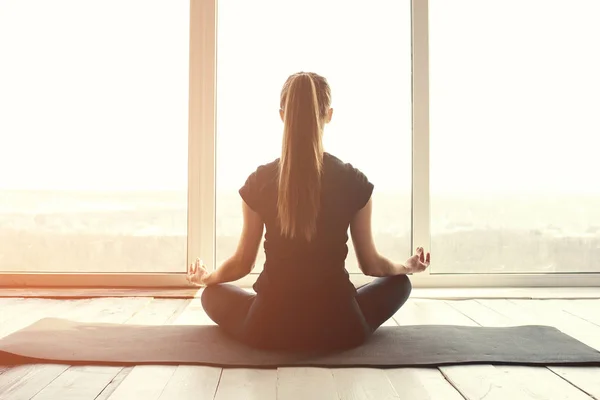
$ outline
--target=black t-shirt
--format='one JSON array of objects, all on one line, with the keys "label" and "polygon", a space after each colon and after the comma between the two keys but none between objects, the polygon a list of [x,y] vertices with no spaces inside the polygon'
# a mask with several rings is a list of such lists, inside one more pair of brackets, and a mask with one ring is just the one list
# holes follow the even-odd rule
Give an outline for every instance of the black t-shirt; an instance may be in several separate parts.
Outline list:
[{"label": "black t-shirt", "polygon": [[316,299],[324,295],[328,298],[354,296],[356,292],[345,268],[345,260],[348,253],[347,241],[350,222],[357,212],[367,204],[373,191],[373,185],[360,170],[325,152],[324,157],[320,208],[318,217],[316,234],[310,242],[300,238],[289,239],[281,235],[277,223],[277,199],[279,159],[259,167],[248,178],[239,193],[248,206],[261,216],[266,226],[264,249],[266,257],[264,268],[254,286],[255,292],[291,298],[307,293]]}]

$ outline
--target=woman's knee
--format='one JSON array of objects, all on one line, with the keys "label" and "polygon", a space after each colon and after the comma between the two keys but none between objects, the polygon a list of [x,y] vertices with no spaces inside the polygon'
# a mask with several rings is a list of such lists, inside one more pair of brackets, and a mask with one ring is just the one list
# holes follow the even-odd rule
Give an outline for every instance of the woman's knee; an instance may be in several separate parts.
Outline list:
[{"label": "woman's knee", "polygon": [[408,275],[397,275],[398,284],[400,291],[404,292],[408,297],[412,291],[412,284]]},{"label": "woman's knee", "polygon": [[389,276],[386,277],[378,278],[373,282],[379,285],[384,286],[386,291],[390,291],[394,293],[404,293],[409,294],[412,290],[412,285],[410,280],[408,276],[404,274],[399,275]]},{"label": "woman's knee", "polygon": [[221,288],[221,284],[218,284],[205,287],[201,295],[201,303],[205,312],[210,315],[210,314],[213,309],[215,305],[220,303],[219,298],[219,293],[222,289]]},{"label": "woman's knee", "polygon": [[205,287],[201,296],[201,302],[204,310],[213,321],[220,325],[227,320],[239,318],[244,318],[253,302],[255,296],[234,285],[223,283],[225,284],[217,284]]},{"label": "woman's knee", "polygon": [[389,284],[390,284],[389,288],[391,292],[390,295],[395,298],[397,303],[404,304],[410,295],[412,291],[412,285],[410,279],[407,275],[398,275],[390,277]]}]

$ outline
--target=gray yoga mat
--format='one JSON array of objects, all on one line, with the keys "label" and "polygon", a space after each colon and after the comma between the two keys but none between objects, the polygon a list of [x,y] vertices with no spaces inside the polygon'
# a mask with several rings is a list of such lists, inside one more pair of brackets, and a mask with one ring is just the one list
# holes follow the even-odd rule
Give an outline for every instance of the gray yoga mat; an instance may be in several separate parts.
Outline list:
[{"label": "gray yoga mat", "polygon": [[0,364],[15,364],[37,362],[110,365],[161,364],[196,364],[227,367],[255,367],[262,368],[288,366],[366,367],[436,366],[443,365],[481,363],[535,365],[600,365],[600,352],[549,326],[526,326],[493,328],[444,325],[424,325],[380,328],[367,343],[360,347],[338,353],[315,355],[271,352],[252,349],[229,339],[217,326],[148,326],[93,323],[80,323],[62,319],[47,318],[0,340]]}]

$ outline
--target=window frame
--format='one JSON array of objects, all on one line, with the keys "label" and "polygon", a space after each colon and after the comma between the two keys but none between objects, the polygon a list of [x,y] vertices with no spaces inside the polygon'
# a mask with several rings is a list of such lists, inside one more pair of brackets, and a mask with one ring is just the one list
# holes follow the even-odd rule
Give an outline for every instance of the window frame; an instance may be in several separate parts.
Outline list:
[{"label": "window frame", "polygon": [[[202,256],[209,266],[214,266],[216,261],[216,97],[217,29],[217,0],[190,0],[189,118],[188,135],[188,202],[187,259],[188,265],[198,254]],[[429,0],[411,0],[412,40],[412,176],[411,249],[418,245],[429,251],[431,243],[430,221],[429,106],[429,61],[428,14]],[[185,278],[184,265],[180,273],[26,273],[0,272],[0,287],[86,287],[127,288],[191,287]],[[432,274],[428,271],[411,277],[412,286],[426,288],[463,287],[590,287],[600,286],[600,273],[514,274]],[[356,273],[350,273],[351,279],[357,286],[370,282],[373,278]],[[252,274],[235,283],[246,288],[252,285],[258,274]]]}]

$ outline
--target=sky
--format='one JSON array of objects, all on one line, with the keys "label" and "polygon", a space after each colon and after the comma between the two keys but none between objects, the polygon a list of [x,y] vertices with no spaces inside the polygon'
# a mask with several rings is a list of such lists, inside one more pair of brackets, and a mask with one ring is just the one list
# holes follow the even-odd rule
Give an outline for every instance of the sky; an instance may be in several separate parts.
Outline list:
[{"label": "sky", "polygon": [[[0,0],[0,189],[139,190],[185,190],[187,183],[189,0]],[[596,0],[452,0],[430,0],[430,47],[431,189],[433,193],[585,192],[600,193],[598,148],[600,133],[600,59],[597,55],[600,5]],[[393,0],[353,1],[324,0],[228,0],[219,2],[217,93],[217,190],[236,190],[256,167],[279,156],[282,127],[278,114],[280,88],[289,74],[299,71],[314,71],[326,77],[332,86],[334,118],[325,131],[325,149],[364,171],[380,191],[410,192],[411,177],[411,43],[410,2]]]}]

